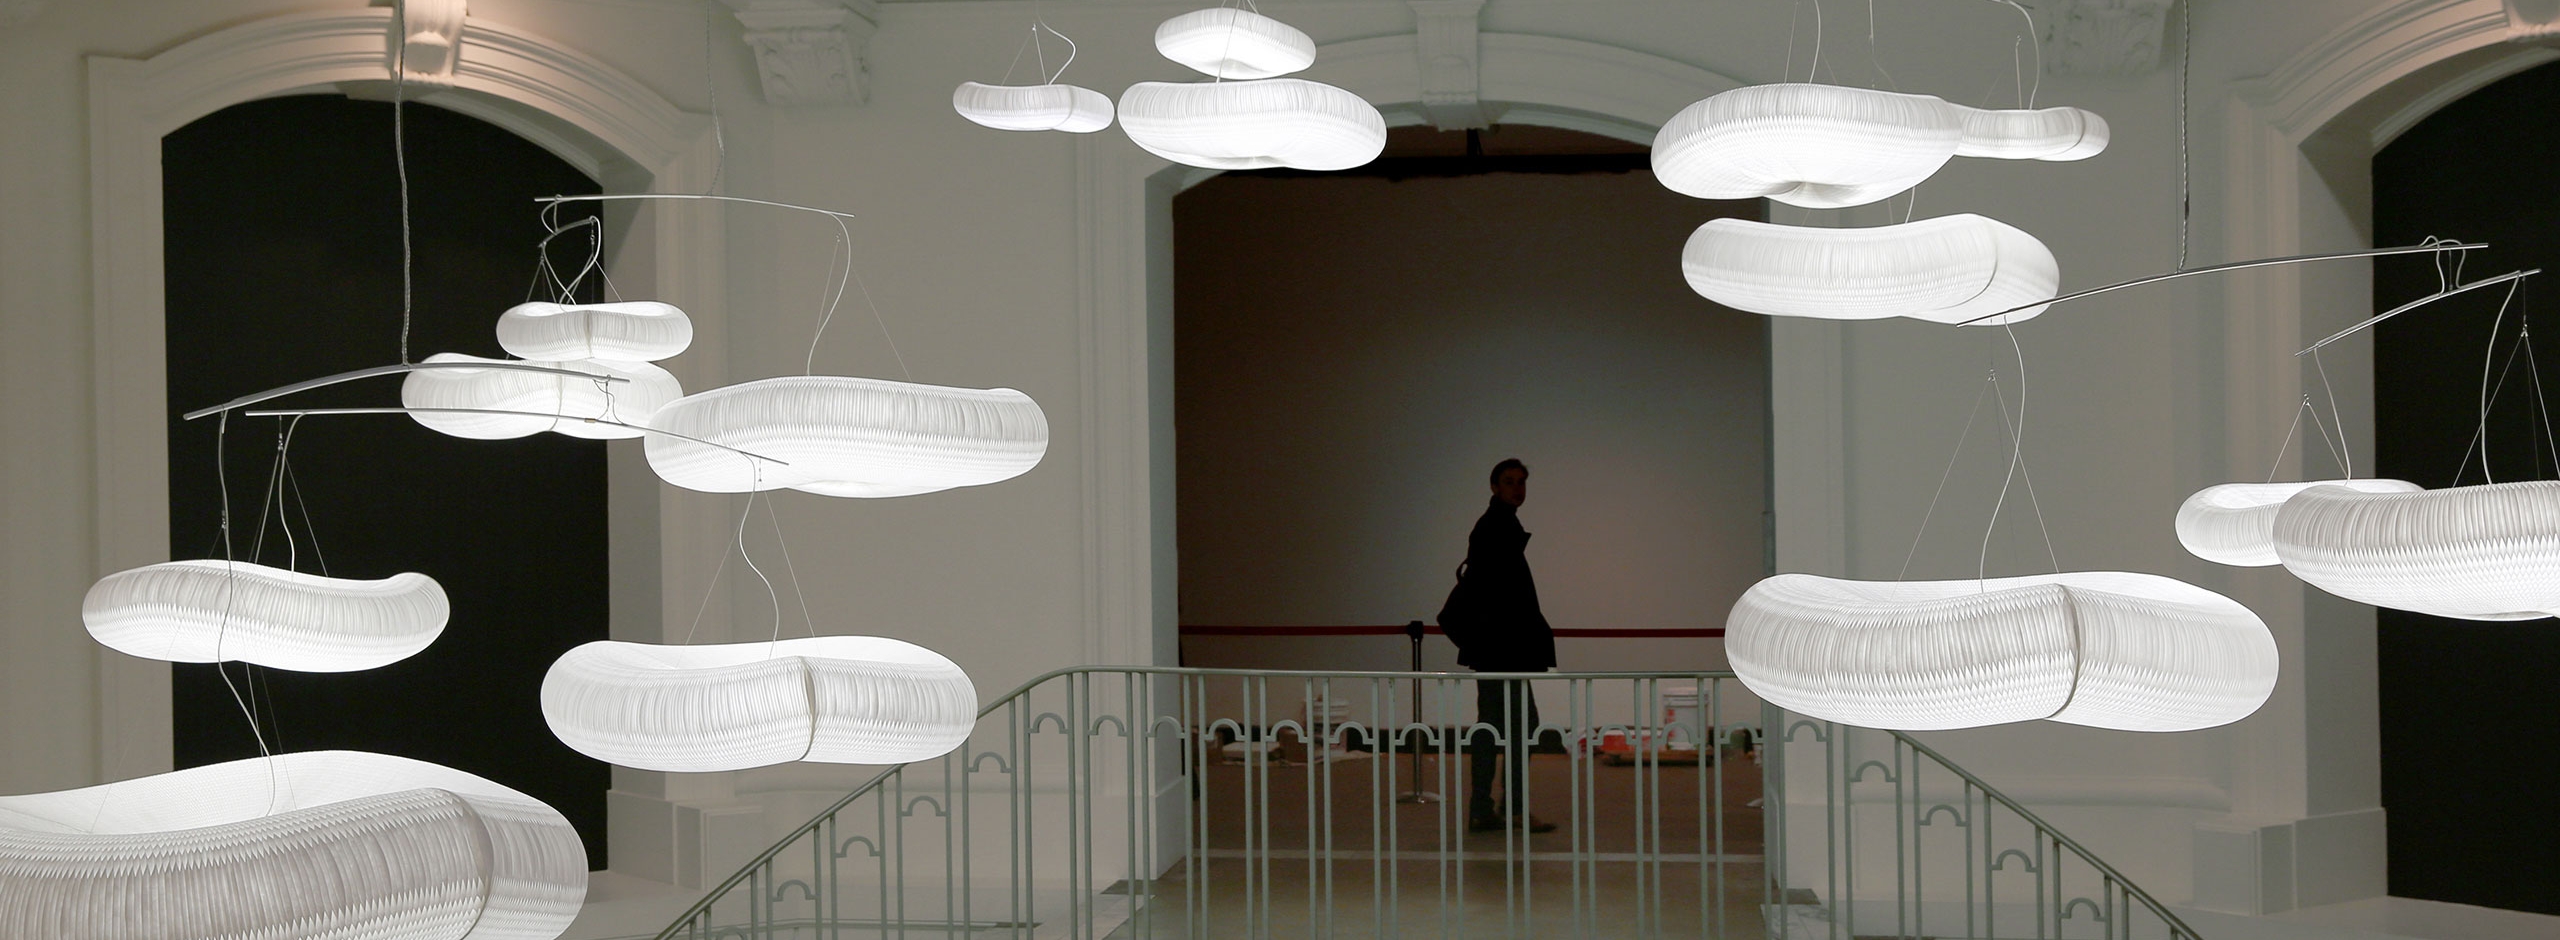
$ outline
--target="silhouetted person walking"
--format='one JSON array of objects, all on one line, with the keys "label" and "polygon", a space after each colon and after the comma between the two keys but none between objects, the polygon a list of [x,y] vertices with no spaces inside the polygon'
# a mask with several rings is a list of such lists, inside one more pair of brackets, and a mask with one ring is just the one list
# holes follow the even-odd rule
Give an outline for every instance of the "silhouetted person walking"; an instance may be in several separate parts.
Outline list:
[{"label": "silhouetted person walking", "polygon": [[[1479,672],[1543,672],[1556,665],[1553,633],[1542,612],[1524,550],[1530,535],[1518,521],[1517,510],[1525,500],[1528,469],[1516,458],[1497,463],[1489,476],[1492,493],[1487,509],[1472,528],[1457,598],[1441,619],[1459,645],[1459,663]],[[1469,743],[1471,769],[1470,828],[1481,832],[1519,825],[1526,812],[1527,753],[1540,718],[1527,680],[1478,680],[1478,720],[1495,728],[1502,744],[1479,732]],[[1507,767],[1503,805],[1497,808],[1492,795],[1498,756]],[[1530,832],[1552,831],[1555,826],[1530,816],[1525,823]],[[1451,618],[1460,621],[1455,632],[1448,629]]]}]

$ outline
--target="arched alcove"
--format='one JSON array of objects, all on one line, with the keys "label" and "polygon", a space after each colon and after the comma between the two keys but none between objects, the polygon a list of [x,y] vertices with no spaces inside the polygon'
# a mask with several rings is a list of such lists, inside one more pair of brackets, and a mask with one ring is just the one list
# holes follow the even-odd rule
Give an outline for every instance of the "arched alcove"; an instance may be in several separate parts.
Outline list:
[{"label": "arched alcove", "polygon": [[[291,14],[230,25],[141,59],[91,55],[88,68],[94,438],[98,546],[92,576],[168,559],[169,507],[161,142],[166,134],[232,104],[284,95],[385,90],[391,74],[387,45],[394,12],[379,7]],[[476,16],[465,22],[457,67],[448,88],[410,87],[411,100],[481,119],[539,145],[601,182],[606,193],[702,192],[715,174],[717,150],[708,118],[680,110],[636,79],[563,43]],[[698,334],[691,352],[666,364],[689,388],[719,385],[726,373],[722,211],[710,202],[652,207],[634,203],[607,210],[614,278],[624,292],[678,303],[692,313]],[[607,460],[608,504],[615,532],[610,573],[614,637],[661,640],[664,597],[700,597],[710,572],[660,562],[662,555],[712,556],[726,541],[716,505],[667,498],[634,450]],[[102,651],[99,655],[98,771],[105,780],[123,779],[172,769],[169,665]],[[627,824],[645,845],[669,845],[675,814],[658,801],[631,813],[615,807],[616,841]],[[616,787],[640,799],[664,799],[668,788],[658,775],[624,771]],[[641,873],[672,881],[672,870],[643,869]],[[674,864],[663,849],[654,853],[660,868]]]}]

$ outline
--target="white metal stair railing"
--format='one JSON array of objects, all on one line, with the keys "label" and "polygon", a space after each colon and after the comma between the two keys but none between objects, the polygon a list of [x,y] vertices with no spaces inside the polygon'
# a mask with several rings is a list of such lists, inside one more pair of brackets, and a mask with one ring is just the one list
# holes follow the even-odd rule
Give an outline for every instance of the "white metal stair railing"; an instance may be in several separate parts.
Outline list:
[{"label": "white metal stair railing", "polygon": [[[1234,937],[1767,937],[2196,938],[2164,907],[2028,812],[1909,738],[1806,720],[1759,704],[1728,672],[1475,674],[1080,667],[1046,673],[985,708],[973,737],[952,755],[890,768],[784,835],[659,933],[660,940],[822,940],[906,936],[1092,940]],[[1524,815],[1490,830],[1469,825],[1470,748],[1501,754],[1514,745],[1474,714],[1478,678],[1532,679],[1541,716],[1525,763],[1525,805],[1557,828],[1535,834]]]}]

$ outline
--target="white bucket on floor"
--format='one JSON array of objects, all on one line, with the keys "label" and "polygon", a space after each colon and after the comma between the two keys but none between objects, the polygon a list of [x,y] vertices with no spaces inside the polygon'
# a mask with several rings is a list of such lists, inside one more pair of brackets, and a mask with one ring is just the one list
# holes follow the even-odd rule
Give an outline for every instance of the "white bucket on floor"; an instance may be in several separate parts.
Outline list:
[{"label": "white bucket on floor", "polygon": [[1305,706],[1307,733],[1310,741],[1331,736],[1324,748],[1308,748],[1311,761],[1347,758],[1350,754],[1343,742],[1358,732],[1341,733],[1334,730],[1353,720],[1354,710],[1352,702],[1327,698],[1315,698]]},{"label": "white bucket on floor", "polygon": [[1694,684],[1660,686],[1660,699],[1663,704],[1663,724],[1668,730],[1667,746],[1674,749],[1689,750],[1698,749],[1705,736],[1704,711],[1699,686]]}]

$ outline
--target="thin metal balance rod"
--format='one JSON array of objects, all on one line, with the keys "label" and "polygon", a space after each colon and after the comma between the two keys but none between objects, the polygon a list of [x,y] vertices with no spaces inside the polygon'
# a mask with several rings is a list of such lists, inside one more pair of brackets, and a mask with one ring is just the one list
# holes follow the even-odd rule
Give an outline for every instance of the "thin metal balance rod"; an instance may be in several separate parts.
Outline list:
[{"label": "thin metal balance rod", "polygon": [[2542,268],[2522,270],[2459,285],[2413,300],[2380,314],[2371,317],[2317,342],[2293,355],[2298,357],[2318,350],[2387,319],[2436,301],[2479,288],[2517,280],[2540,273]]},{"label": "thin metal balance rod", "polygon": [[518,362],[498,361],[475,362],[432,362],[372,367],[312,379],[249,394],[225,403],[189,412],[182,417],[189,420],[233,410],[302,391],[372,377],[426,370],[457,369],[491,369],[564,375],[609,382],[629,382],[629,378]]},{"label": "thin metal balance rod", "polygon": [[2036,307],[2046,306],[2132,287],[2192,276],[2267,266],[2442,251],[2462,251],[2487,247],[2486,243],[2441,243],[2318,254],[2300,255],[2240,261],[2157,274],[2083,290],[2025,304],[1958,322],[1956,326],[1966,326]]},{"label": "thin metal balance rod", "polygon": [[853,214],[808,206],[742,197],[721,195],[668,193],[638,193],[632,194],[565,195],[535,198],[536,203],[555,203],[589,201],[648,200],[705,200],[751,204],[816,213],[844,219],[857,218]]},{"label": "thin metal balance rod", "polygon": [[688,435],[615,420],[531,411],[445,407],[403,407],[367,407],[257,410],[243,413],[249,417],[266,417],[328,415],[410,414],[424,413],[493,415],[550,418],[616,427],[675,438],[736,453],[749,458],[784,466],[790,465],[786,461]]}]

